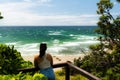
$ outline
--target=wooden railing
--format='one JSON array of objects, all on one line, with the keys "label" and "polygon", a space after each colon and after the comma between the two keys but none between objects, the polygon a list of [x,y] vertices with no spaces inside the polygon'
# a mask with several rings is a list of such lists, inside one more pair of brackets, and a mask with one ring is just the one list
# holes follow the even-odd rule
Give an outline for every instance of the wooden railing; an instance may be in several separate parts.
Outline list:
[{"label": "wooden railing", "polygon": [[[70,80],[70,69],[73,68],[71,69],[76,70],[82,75],[90,80],[101,80],[101,79],[97,77],[82,69],[74,65],[70,62],[69,61],[67,62],[55,64],[54,63],[53,68],[65,67],[65,80]],[[30,71],[34,72],[32,71],[37,71],[40,69],[32,68],[25,68],[23,69],[18,69],[19,73],[21,70],[23,73],[28,72],[32,72]]]}]

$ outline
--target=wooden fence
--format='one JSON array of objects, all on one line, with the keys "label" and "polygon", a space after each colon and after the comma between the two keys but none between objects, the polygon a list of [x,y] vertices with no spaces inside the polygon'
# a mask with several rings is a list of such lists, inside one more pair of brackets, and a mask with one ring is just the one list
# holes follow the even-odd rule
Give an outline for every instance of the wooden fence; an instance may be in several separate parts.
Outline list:
[{"label": "wooden fence", "polygon": [[[54,63],[53,68],[65,67],[65,80],[70,80],[70,69],[76,70],[82,75],[90,80],[101,80],[101,79],[97,77],[82,69],[76,66],[70,62],[69,61],[67,62],[55,64]],[[25,68],[23,69],[18,69],[19,73],[21,70],[24,74],[26,72],[30,72],[33,71],[31,72],[37,71],[40,69],[32,68]]]}]

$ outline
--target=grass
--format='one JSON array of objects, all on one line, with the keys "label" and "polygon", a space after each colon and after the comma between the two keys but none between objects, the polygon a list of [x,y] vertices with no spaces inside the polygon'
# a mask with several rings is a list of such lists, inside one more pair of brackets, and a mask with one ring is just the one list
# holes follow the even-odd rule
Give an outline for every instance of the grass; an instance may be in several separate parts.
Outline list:
[{"label": "grass", "polygon": [[[55,71],[56,79],[57,80],[65,80],[65,72],[62,70],[57,70],[59,71]],[[70,75],[70,80],[89,80],[83,76],[79,74],[74,74],[76,75]]]}]

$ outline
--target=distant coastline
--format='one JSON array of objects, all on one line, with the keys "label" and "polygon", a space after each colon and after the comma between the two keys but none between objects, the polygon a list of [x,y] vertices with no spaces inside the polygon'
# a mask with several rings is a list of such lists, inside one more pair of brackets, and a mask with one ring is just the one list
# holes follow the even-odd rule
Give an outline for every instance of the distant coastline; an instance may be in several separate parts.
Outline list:
[{"label": "distant coastline", "polygon": [[2,25],[4,26],[0,25],[0,27],[74,27],[72,26],[77,27],[97,27],[97,25],[89,25],[91,26],[87,25],[42,25],[44,26],[40,25],[41,26],[37,25],[33,25],[35,26],[30,25],[26,26],[23,25],[19,26],[15,25],[11,26],[12,25],[8,26],[10,25]]}]

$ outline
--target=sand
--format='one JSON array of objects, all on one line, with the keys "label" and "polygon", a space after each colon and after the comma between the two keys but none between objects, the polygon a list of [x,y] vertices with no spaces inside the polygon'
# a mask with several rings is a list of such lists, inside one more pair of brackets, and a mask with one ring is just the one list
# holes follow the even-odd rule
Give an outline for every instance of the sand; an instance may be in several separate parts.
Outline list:
[{"label": "sand", "polygon": [[[84,54],[80,54],[76,55],[52,55],[53,59],[53,64],[61,63],[66,62],[68,61],[73,62],[75,58],[79,58],[80,56],[82,58],[86,55]],[[25,59],[23,60],[30,61],[33,63],[34,59],[34,55],[32,56],[21,56]],[[62,69],[61,67],[59,68],[55,68],[54,71],[58,71]]]},{"label": "sand", "polygon": [[[73,62],[75,58],[79,58],[79,57],[83,58],[84,56],[84,54],[79,54],[75,55],[52,55],[53,59],[53,64],[60,63],[64,62],[69,61]],[[29,61],[31,61],[33,64],[34,59],[34,55],[32,56],[22,56],[24,60]]]}]

